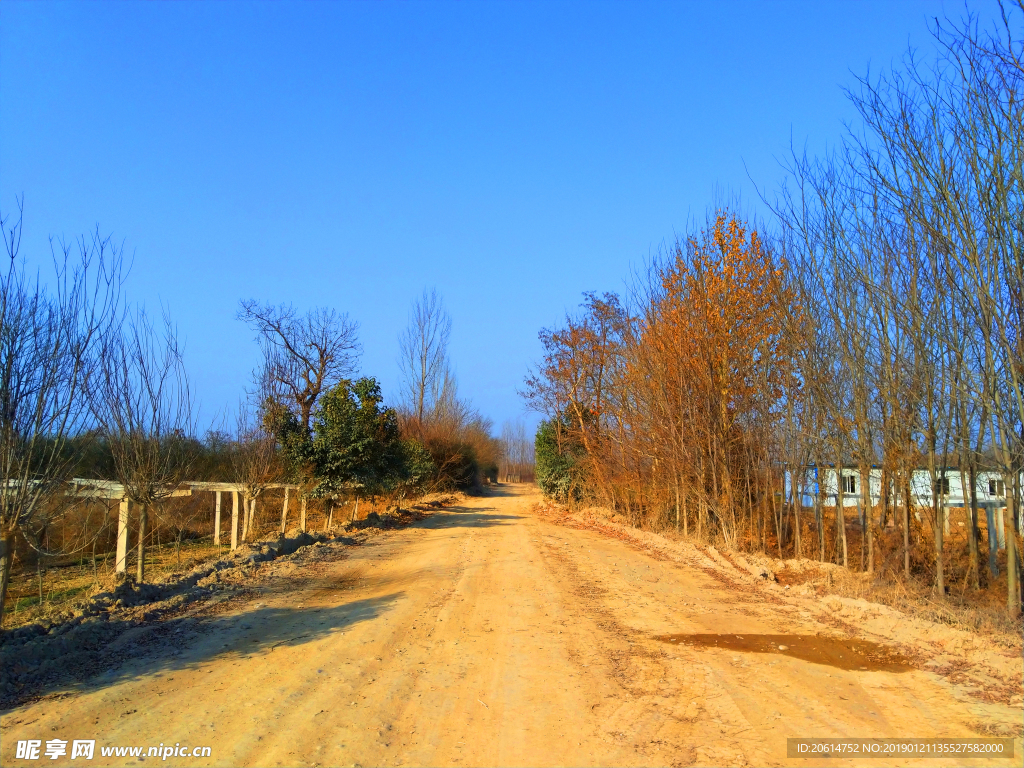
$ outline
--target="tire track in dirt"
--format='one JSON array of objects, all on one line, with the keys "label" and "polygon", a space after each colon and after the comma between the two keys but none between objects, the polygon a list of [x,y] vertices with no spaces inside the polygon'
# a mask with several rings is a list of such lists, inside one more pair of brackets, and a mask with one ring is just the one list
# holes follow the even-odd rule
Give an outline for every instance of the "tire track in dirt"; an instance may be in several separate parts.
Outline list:
[{"label": "tire track in dirt", "polygon": [[692,563],[654,547],[633,547],[625,533],[569,529],[528,510],[540,497],[525,488],[498,488],[492,494],[437,513],[402,530],[383,532],[357,547],[310,547],[308,555],[254,583],[251,598],[217,606],[170,652],[127,661],[111,676],[91,679],[77,689],[4,713],[3,764],[11,762],[16,739],[101,737],[108,743],[141,744],[157,741],[215,745],[214,758],[193,765],[782,765],[787,736],[905,735],[910,723],[918,735],[973,735],[996,718],[956,699],[947,683],[920,672],[897,674],[840,670],[784,656],[666,645],[653,637],[678,632],[772,632],[828,630],[805,608],[764,603],[757,583],[725,585],[699,567],[708,563],[695,553]]},{"label": "tire track in dirt", "polygon": [[[647,634],[623,623],[607,603],[612,591],[602,576],[584,573],[585,560],[546,539],[543,550],[553,574],[567,586],[566,604],[594,627],[593,644],[583,649],[572,649],[570,656],[579,667],[588,667],[582,660],[606,664],[609,677],[620,690],[592,707],[602,718],[602,727],[609,739],[621,745],[627,745],[648,761],[667,761],[672,765],[688,765],[714,758],[726,764],[744,765],[747,761],[742,745],[731,737],[751,729],[728,703],[725,692],[716,684],[712,672],[699,658],[683,649],[673,648],[671,653]],[[706,737],[709,727],[716,731],[716,746],[712,747]]]}]

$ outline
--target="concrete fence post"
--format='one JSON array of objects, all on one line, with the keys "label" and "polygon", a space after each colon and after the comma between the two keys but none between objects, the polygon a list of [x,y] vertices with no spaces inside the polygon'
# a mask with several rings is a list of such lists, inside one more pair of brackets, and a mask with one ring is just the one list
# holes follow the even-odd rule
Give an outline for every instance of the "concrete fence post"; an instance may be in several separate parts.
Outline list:
[{"label": "concrete fence post", "polygon": [[290,489],[285,486],[284,493],[284,499],[281,518],[281,531],[282,535],[286,532]]},{"label": "concrete fence post", "polygon": [[129,499],[121,499],[119,506],[118,525],[115,572],[120,573],[126,572],[126,565],[128,542]]},{"label": "concrete fence post", "polygon": [[222,491],[216,491],[215,494],[216,499],[215,504],[214,540],[214,545],[220,545],[221,515]]},{"label": "concrete fence post", "polygon": [[238,524],[239,502],[239,496],[238,491],[232,491],[232,510],[231,533],[231,551],[237,549],[238,543]]}]

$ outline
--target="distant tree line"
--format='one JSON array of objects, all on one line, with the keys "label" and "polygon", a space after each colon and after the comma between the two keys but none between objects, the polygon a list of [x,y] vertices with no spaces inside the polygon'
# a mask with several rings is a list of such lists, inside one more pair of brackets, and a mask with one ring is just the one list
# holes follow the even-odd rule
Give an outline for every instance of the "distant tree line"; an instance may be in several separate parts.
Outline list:
[{"label": "distant tree line", "polygon": [[501,457],[499,464],[499,479],[505,482],[522,483],[530,483],[535,481],[535,442],[528,434],[525,424],[520,421],[508,421],[503,426],[500,439]]}]

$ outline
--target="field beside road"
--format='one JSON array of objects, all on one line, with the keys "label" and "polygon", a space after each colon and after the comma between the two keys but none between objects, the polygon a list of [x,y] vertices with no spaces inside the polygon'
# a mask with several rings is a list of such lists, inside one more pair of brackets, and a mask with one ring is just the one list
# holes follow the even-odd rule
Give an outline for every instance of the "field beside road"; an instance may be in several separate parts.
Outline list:
[{"label": "field beside road", "polygon": [[[978,765],[1019,765],[1021,711],[1011,677],[1020,666],[1019,649],[973,646],[947,632],[939,655],[916,628],[907,643],[885,643],[884,626],[897,633],[900,618],[889,611],[861,611],[862,621],[814,596],[799,596],[716,565],[714,558],[677,556],[652,535],[636,535],[544,509],[533,487],[504,485],[397,530],[382,531],[357,546],[335,543],[307,547],[252,584],[244,595],[183,617],[163,619],[165,642],[147,646],[142,633],[120,637],[124,661],[2,713],[0,763],[14,766],[18,740],[96,739],[95,765],[149,765],[158,759],[100,758],[99,746],[209,745],[210,758],[167,760],[177,765],[776,765],[786,763],[786,737],[944,737],[1015,736],[1013,760],[976,760]],[[989,658],[989,696],[967,666],[970,656]],[[875,760],[871,764],[924,764],[919,760]],[[63,757],[46,765],[83,764]]]}]

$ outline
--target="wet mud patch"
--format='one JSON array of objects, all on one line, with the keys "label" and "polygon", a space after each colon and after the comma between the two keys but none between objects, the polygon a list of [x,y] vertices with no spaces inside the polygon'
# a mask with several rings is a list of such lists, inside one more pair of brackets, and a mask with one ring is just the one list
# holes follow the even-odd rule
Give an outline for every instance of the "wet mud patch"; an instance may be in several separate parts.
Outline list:
[{"label": "wet mud patch", "polygon": [[806,635],[732,634],[674,634],[657,636],[653,639],[666,643],[699,648],[713,648],[727,651],[783,655],[844,670],[906,672],[914,668],[911,659],[892,647],[864,640]]}]

